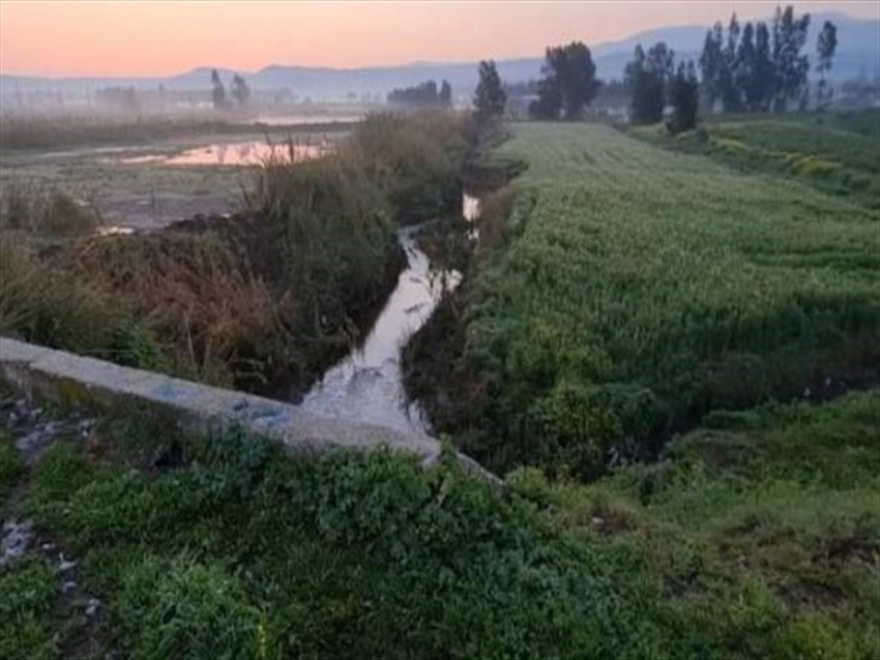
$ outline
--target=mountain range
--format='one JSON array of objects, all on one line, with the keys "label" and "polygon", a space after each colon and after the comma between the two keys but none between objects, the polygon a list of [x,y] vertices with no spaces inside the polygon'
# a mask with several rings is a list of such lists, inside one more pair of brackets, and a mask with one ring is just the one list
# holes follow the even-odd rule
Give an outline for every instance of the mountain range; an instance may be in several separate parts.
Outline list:
[{"label": "mountain range", "polygon": [[[451,63],[420,62],[405,65],[343,69],[272,64],[254,72],[240,72],[253,89],[265,91],[289,89],[299,96],[322,100],[339,100],[350,94],[385,94],[395,88],[411,86],[429,79],[449,81],[458,94],[471,92],[477,81],[477,62]],[[813,14],[805,52],[814,57],[817,32],[825,20],[832,20],[838,27],[838,48],[830,78],[839,81],[863,76],[874,77],[880,69],[880,21],[857,19],[838,13]],[[160,84],[169,90],[186,91],[207,90],[210,86],[211,66],[203,66],[174,76],[145,78],[125,77],[106,78],[90,77],[51,78],[0,74],[0,94],[8,94],[16,90],[50,89],[73,93],[104,87],[120,86],[156,90]],[[709,25],[690,25],[661,27],[638,33],[621,40],[591,46],[598,77],[608,80],[622,77],[626,62],[630,60],[636,45],[641,44],[646,48],[659,41],[665,41],[681,59],[698,59]],[[542,57],[526,57],[497,61],[500,76],[507,82],[523,82],[540,76]],[[226,69],[218,69],[226,81],[235,73]]]}]

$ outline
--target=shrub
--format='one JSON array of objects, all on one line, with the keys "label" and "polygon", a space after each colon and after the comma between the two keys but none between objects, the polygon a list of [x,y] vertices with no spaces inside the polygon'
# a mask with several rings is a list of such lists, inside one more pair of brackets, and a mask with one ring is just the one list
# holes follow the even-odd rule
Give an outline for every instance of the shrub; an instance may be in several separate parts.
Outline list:
[{"label": "shrub", "polygon": [[468,150],[468,128],[463,118],[444,111],[426,111],[405,117],[386,114],[372,115],[356,127],[349,141],[341,147],[340,157],[361,171],[387,197],[395,219],[402,224],[410,224],[433,218],[456,209],[460,203],[461,191],[460,175]]},{"label": "shrub", "polygon": [[297,307],[304,315],[303,324],[313,330],[328,331],[339,327],[355,305],[362,305],[381,296],[390,273],[396,274],[397,269],[388,266],[399,264],[396,241],[385,201],[380,191],[363,172],[338,157],[331,157],[294,165],[280,162],[269,163],[262,172],[260,183],[260,205],[269,222],[276,223],[282,228],[286,268],[283,277],[284,287],[293,292]]}]

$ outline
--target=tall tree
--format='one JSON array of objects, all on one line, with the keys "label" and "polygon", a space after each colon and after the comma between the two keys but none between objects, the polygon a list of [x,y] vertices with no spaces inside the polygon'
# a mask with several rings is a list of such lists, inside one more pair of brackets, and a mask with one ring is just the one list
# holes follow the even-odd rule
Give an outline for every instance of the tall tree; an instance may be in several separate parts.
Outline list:
[{"label": "tall tree", "polygon": [[699,105],[699,85],[696,73],[696,68],[693,62],[689,61],[686,66],[683,62],[679,64],[677,71],[670,84],[670,101],[673,108],[673,113],[667,124],[668,130],[673,136],[696,127]]},{"label": "tall tree", "polygon": [[755,42],[755,29],[752,23],[747,23],[743,28],[737,49],[734,74],[734,82],[739,91],[741,98],[746,109],[751,110],[757,92],[756,87],[755,69],[757,52]]},{"label": "tall tree", "polygon": [[553,73],[544,72],[544,76],[539,80],[537,88],[537,94],[538,98],[530,103],[529,108],[529,113],[533,118],[547,120],[558,120],[562,109],[562,91],[558,80]]},{"label": "tall tree", "polygon": [[548,48],[545,55],[545,62],[542,68],[543,79],[539,85],[539,99],[529,108],[535,116],[548,119],[557,119],[562,111],[566,120],[576,120],[582,116],[584,108],[591,103],[602,84],[596,78],[596,69],[589,48],[581,42],[573,42],[565,46]]},{"label": "tall tree", "polygon": [[774,17],[773,30],[773,57],[775,84],[773,107],[777,112],[784,112],[791,101],[801,99],[807,87],[807,75],[809,68],[809,59],[801,51],[806,41],[811,15],[805,14],[800,18],[795,18],[793,6],[788,5],[784,11],[778,8]]},{"label": "tall tree", "polygon": [[775,83],[773,65],[770,55],[769,31],[765,23],[758,22],[756,26],[748,22],[743,29],[737,51],[734,80],[740,98],[742,109],[751,112],[767,111],[772,96]]},{"label": "tall tree", "polygon": [[817,54],[818,58],[817,71],[820,77],[818,86],[817,103],[821,109],[830,102],[832,95],[832,91],[827,81],[827,75],[832,67],[832,62],[837,46],[837,29],[834,23],[826,20],[818,36],[817,43]]},{"label": "tall tree", "polygon": [[667,82],[671,80],[675,71],[674,62],[675,54],[673,50],[667,47],[666,42],[658,42],[651,47],[647,52],[646,59],[646,64],[649,69],[659,75]]},{"label": "tall tree", "polygon": [[720,73],[723,65],[722,58],[723,28],[720,22],[716,22],[713,28],[707,32],[702,53],[699,62],[701,70],[704,92],[707,104],[711,110],[714,110],[717,102],[721,97],[720,80]]},{"label": "tall tree", "polygon": [[452,89],[450,84],[447,80],[443,80],[441,86],[439,94],[439,104],[446,106],[452,106]]},{"label": "tall tree", "polygon": [[225,88],[217,70],[213,69],[211,74],[212,90],[212,98],[214,109],[224,109],[227,107],[226,94]]},{"label": "tall tree", "polygon": [[767,112],[770,107],[776,83],[774,66],[772,56],[770,33],[766,23],[760,21],[755,28],[755,57],[752,69],[751,111],[756,112]]},{"label": "tall tree", "polygon": [[592,102],[601,86],[600,82],[596,78],[596,68],[592,58],[590,49],[583,42],[573,42],[564,48],[564,57],[562,61],[562,68],[559,72],[566,120],[575,120],[581,118],[584,108]]},{"label": "tall tree", "polygon": [[718,86],[723,107],[725,112],[738,112],[742,110],[742,95],[736,79],[737,53],[741,30],[736,14],[734,13],[731,18],[728,28],[727,42],[721,54],[721,65],[719,71],[719,79]]},{"label": "tall tree", "polygon": [[704,88],[708,104],[712,109],[719,100],[725,112],[736,112],[742,109],[742,91],[738,79],[739,54],[741,30],[736,14],[733,14],[727,29],[727,39],[724,38],[724,29],[720,21],[716,23],[705,39],[703,52],[700,58],[700,66],[702,71]]},{"label": "tall tree", "polygon": [[250,98],[251,91],[247,83],[242,76],[235,74],[232,81],[231,88],[231,94],[238,105],[242,106],[247,104]]},{"label": "tall tree", "polygon": [[479,79],[474,98],[475,117],[479,123],[487,123],[503,116],[506,104],[506,94],[503,89],[494,60],[480,61],[479,68]]},{"label": "tall tree", "polygon": [[662,56],[662,50],[657,50],[656,46],[650,50],[647,56],[640,44],[636,46],[633,60],[627,64],[625,71],[625,81],[632,94],[630,110],[632,122],[638,124],[653,124],[662,121],[665,104],[665,95],[664,91],[666,68],[666,59]]},{"label": "tall tree", "polygon": [[640,44],[636,47],[633,60],[625,68],[625,79],[632,93],[631,116],[633,123],[652,124],[662,121],[666,102],[666,91],[672,79],[674,70],[674,52],[663,42],[658,42],[645,53]]}]

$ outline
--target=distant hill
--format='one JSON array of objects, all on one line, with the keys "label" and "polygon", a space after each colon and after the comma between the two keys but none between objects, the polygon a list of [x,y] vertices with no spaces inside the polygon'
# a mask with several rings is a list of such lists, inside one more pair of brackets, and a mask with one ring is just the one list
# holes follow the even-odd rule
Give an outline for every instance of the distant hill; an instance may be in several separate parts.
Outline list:
[{"label": "distant hill", "polygon": [[[279,65],[270,65],[256,72],[242,74],[255,90],[275,90],[290,89],[300,96],[321,100],[340,99],[349,94],[385,94],[396,87],[410,86],[428,79],[447,79],[457,93],[470,92],[477,82],[477,62],[461,63],[418,63],[395,66],[344,69]],[[853,79],[861,74],[873,77],[880,64],[880,21],[855,19],[839,13],[819,13],[812,16],[807,52],[814,55],[817,31],[825,20],[832,20],[838,27],[839,48],[830,77],[835,80]],[[646,47],[658,41],[665,41],[683,59],[698,59],[708,26],[691,25],[663,27],[641,32],[621,40],[591,46],[599,77],[605,79],[621,78],[636,45],[640,43]],[[0,94],[11,94],[16,87],[23,90],[48,89],[70,92],[83,92],[88,88],[131,86],[142,89],[156,89],[160,84],[170,90],[207,90],[210,86],[210,67],[200,67],[173,77],[131,78],[42,78],[0,74]],[[518,82],[539,77],[542,57],[498,60],[499,73],[506,82]],[[220,69],[221,75],[228,81],[233,71]]]}]

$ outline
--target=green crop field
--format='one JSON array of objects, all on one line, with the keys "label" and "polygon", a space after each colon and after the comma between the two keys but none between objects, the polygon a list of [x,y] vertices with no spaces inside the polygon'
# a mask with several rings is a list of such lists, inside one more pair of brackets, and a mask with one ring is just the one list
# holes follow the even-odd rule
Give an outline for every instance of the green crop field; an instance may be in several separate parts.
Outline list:
[{"label": "green crop field", "polygon": [[467,448],[498,469],[526,461],[588,478],[609,455],[628,456],[649,453],[672,431],[691,426],[713,409],[741,409],[771,398],[789,399],[874,377],[880,361],[880,212],[843,198],[826,194],[789,178],[745,174],[701,156],[669,152],[598,125],[529,124],[516,127],[514,136],[490,157],[525,162],[529,168],[512,184],[516,197],[510,218],[508,245],[492,251],[478,263],[468,298],[466,361],[476,384],[469,389],[482,435],[470,436]]},{"label": "green crop field", "polygon": [[874,210],[880,210],[880,111],[868,110],[860,112],[832,114],[818,118],[814,115],[798,115],[783,119],[776,115],[761,117],[750,116],[713,118],[700,129],[670,139],[662,127],[645,127],[633,129],[631,134],[649,142],[683,151],[704,153],[726,164],[748,171],[792,176],[829,194],[848,198]]}]

